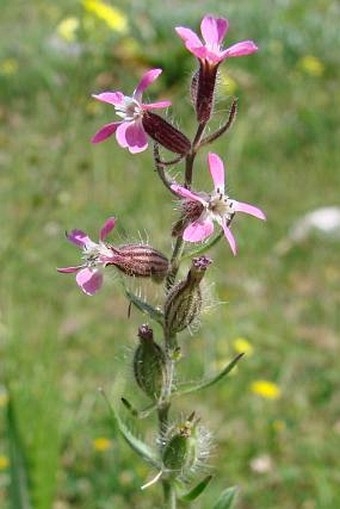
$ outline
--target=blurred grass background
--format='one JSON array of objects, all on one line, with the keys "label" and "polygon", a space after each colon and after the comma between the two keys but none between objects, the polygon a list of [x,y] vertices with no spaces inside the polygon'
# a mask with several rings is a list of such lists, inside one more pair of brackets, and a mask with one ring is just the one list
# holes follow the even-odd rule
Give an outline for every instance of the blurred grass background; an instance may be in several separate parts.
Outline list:
[{"label": "blurred grass background", "polygon": [[[127,320],[127,304],[113,274],[100,294],[92,299],[81,294],[72,277],[57,275],[55,267],[75,264],[79,253],[64,241],[63,231],[80,227],[95,237],[106,216],[115,215],[119,221],[114,240],[142,236],[167,253],[172,244],[165,232],[176,218],[172,203],[155,177],[150,151],[135,157],[118,148],[114,140],[92,147],[88,139],[111,116],[111,109],[91,100],[90,93],[117,88],[130,94],[144,69],[161,66],[165,72],[150,90],[150,96],[172,99],[171,118],[191,136],[195,127],[187,90],[195,64],[172,29],[179,24],[197,28],[205,12],[227,16],[232,24],[225,44],[253,38],[262,50],[251,57],[230,60],[222,65],[217,106],[218,123],[226,113],[232,94],[240,97],[240,113],[232,131],[211,148],[227,160],[229,187],[235,197],[262,207],[269,217],[266,224],[240,217],[235,225],[240,254],[234,259],[223,241],[213,251],[215,263],[209,275],[215,298],[228,303],[207,312],[197,336],[183,336],[182,376],[195,377],[219,368],[240,349],[249,351],[234,376],[211,391],[180,403],[177,412],[196,409],[217,437],[213,461],[217,474],[212,486],[194,507],[209,508],[222,488],[234,484],[240,485],[239,509],[337,509],[340,505],[339,280],[339,241],[313,236],[283,252],[278,249],[293,223],[303,214],[318,207],[339,204],[338,95],[339,62],[338,47],[339,6],[334,0],[210,1],[156,1],[130,0],[107,3],[120,11],[107,11],[99,1],[71,2],[1,0],[0,95],[0,206],[1,228],[0,346],[1,362],[0,423],[0,507],[11,508],[10,480],[13,467],[8,426],[15,426],[29,474],[28,486],[34,509],[116,509],[161,507],[159,486],[141,494],[140,488],[151,472],[114,433],[106,407],[96,392],[100,385],[111,391],[114,384],[132,376],[129,364],[138,325],[145,319],[136,312]],[[209,185],[205,151],[198,159],[197,186]],[[145,404],[142,395],[132,396],[137,406]],[[151,418],[140,429],[153,427]]]}]

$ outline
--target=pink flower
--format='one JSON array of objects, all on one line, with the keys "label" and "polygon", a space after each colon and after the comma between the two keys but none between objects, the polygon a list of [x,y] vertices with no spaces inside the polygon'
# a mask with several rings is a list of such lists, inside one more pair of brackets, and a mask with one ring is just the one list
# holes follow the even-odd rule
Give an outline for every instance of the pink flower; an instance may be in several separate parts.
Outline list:
[{"label": "pink flower", "polygon": [[201,31],[204,42],[203,44],[197,34],[190,29],[185,27],[176,27],[176,32],[184,42],[187,49],[192,53],[200,60],[208,61],[213,66],[217,65],[227,58],[248,55],[257,51],[258,49],[254,42],[250,40],[243,41],[235,44],[224,50],[222,48],[222,44],[224,37],[228,30],[229,24],[228,20],[223,18],[218,18],[207,14],[203,19],[201,23]]},{"label": "pink flower", "polygon": [[131,97],[125,96],[121,91],[111,92],[105,92],[92,96],[100,101],[113,105],[117,115],[124,120],[110,123],[105,125],[96,133],[92,139],[92,143],[98,143],[103,141],[115,133],[118,144],[123,148],[127,148],[132,153],[138,153],[144,151],[148,145],[147,136],[142,123],[142,118],[145,111],[154,109],[165,108],[171,105],[171,101],[164,101],[148,104],[142,103],[142,95],[145,89],[158,78],[162,71],[161,69],[152,69],[145,73],[136,88]]},{"label": "pink flower", "polygon": [[79,247],[83,250],[82,256],[85,262],[78,266],[74,266],[56,269],[62,273],[76,273],[76,281],[78,285],[85,294],[92,296],[101,288],[103,281],[103,275],[101,269],[108,264],[112,264],[114,260],[114,253],[109,246],[104,243],[105,239],[115,226],[117,220],[113,217],[109,217],[106,221],[100,231],[99,238],[99,243],[93,242],[82,230],[74,230],[67,234],[67,239],[71,242]]},{"label": "pink flower", "polygon": [[234,200],[225,194],[225,183],[224,168],[222,160],[215,153],[208,153],[208,163],[210,172],[214,185],[214,190],[211,194],[203,193],[196,193],[189,190],[182,186],[175,184],[171,185],[172,190],[188,202],[198,202],[201,206],[202,210],[198,218],[193,219],[185,228],[182,235],[184,240],[190,242],[199,242],[204,240],[214,233],[214,222],[217,222],[221,227],[234,255],[237,251],[235,239],[228,225],[236,212],[243,212],[263,220],[266,219],[265,214],[258,208],[252,205]]}]

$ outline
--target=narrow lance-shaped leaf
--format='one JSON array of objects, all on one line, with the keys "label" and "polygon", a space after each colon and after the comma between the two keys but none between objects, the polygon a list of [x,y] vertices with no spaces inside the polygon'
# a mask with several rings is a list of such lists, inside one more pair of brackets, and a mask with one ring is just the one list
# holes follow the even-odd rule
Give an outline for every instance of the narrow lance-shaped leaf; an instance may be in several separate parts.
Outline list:
[{"label": "narrow lance-shaped leaf", "polygon": [[162,312],[141,299],[125,287],[125,292],[127,297],[130,301],[133,304],[143,313],[148,315],[148,316],[162,325],[163,325],[163,316]]},{"label": "narrow lance-shaped leaf", "polygon": [[210,482],[213,476],[209,475],[206,477],[201,481],[191,490],[186,494],[180,497],[181,500],[185,502],[190,502],[198,498],[206,488]]},{"label": "narrow lance-shaped leaf", "polygon": [[8,403],[7,414],[7,421],[9,441],[10,459],[10,476],[11,480],[10,487],[10,502],[12,509],[32,509],[30,501],[28,486],[28,478],[27,467],[22,442],[18,431],[13,406],[10,398]]},{"label": "narrow lance-shaped leaf", "polygon": [[134,417],[138,419],[143,419],[149,416],[151,412],[157,408],[157,403],[152,403],[142,410],[139,410],[134,407],[126,398],[122,397],[121,400],[122,403],[125,407],[131,414]]},{"label": "narrow lance-shaped leaf", "polygon": [[213,386],[228,374],[231,373],[230,372],[242,357],[243,357],[244,353],[241,353],[236,356],[221,372],[216,375],[199,382],[191,382],[182,384],[179,389],[174,395],[182,395],[191,393],[203,389]]},{"label": "narrow lance-shaped leaf", "polygon": [[212,509],[231,509],[234,501],[237,490],[237,487],[232,487],[225,489],[220,496],[217,502],[213,507]]},{"label": "narrow lance-shaped leaf", "polygon": [[100,388],[100,392],[103,396],[108,406],[114,424],[130,447],[145,460],[152,465],[160,469],[160,465],[157,457],[153,450],[144,442],[134,435],[121,419],[119,417],[117,413],[113,407],[110,403],[104,391]]}]

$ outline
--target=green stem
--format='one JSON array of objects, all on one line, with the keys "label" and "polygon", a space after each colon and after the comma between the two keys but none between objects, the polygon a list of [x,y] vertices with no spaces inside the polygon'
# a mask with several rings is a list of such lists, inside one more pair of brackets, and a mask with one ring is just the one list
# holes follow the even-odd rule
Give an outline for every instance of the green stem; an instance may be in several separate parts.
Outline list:
[{"label": "green stem", "polygon": [[[163,396],[164,400],[160,405],[158,409],[158,419],[160,443],[160,447],[161,453],[164,446],[164,434],[168,427],[169,413],[171,402],[171,395],[173,379],[175,367],[175,355],[177,343],[176,337],[164,337],[165,342],[168,368],[168,381]],[[192,148],[190,152],[186,157],[185,174],[184,186],[189,189],[191,188],[193,175],[193,164],[203,136],[206,125],[206,122],[198,125],[197,131],[192,144]],[[171,259],[171,269],[166,280],[166,288],[168,292],[171,289],[175,282],[181,259],[184,247],[184,241],[180,235],[176,240]],[[176,509],[177,505],[177,500],[175,488],[172,482],[168,479],[163,479],[162,483],[164,495],[165,509]],[[164,169],[160,163],[159,155],[157,146],[155,146],[155,154],[156,166],[163,183],[171,190],[169,182],[164,172]]]},{"label": "green stem", "polygon": [[166,282],[166,290],[170,290],[174,284],[178,270],[182,253],[183,251],[184,246],[184,242],[181,236],[179,236],[176,241],[173,252],[171,260],[171,269],[167,277]]},{"label": "green stem", "polygon": [[176,509],[177,505],[176,491],[175,490],[174,486],[168,481],[163,481],[162,484],[163,484],[163,488],[165,504],[165,508],[168,509]]},{"label": "green stem", "polygon": [[206,125],[206,123],[201,123],[203,124],[199,124],[192,144],[192,148],[190,152],[186,158],[185,177],[185,181],[184,186],[189,189],[191,188],[193,173],[193,166],[194,160],[196,156]]}]

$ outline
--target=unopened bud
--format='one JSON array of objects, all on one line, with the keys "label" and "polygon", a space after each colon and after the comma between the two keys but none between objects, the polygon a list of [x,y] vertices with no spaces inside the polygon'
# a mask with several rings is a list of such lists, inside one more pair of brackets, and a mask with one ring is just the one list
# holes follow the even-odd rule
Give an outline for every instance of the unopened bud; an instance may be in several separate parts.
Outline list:
[{"label": "unopened bud", "polygon": [[167,374],[165,354],[159,345],[153,340],[153,330],[147,325],[142,325],[138,331],[140,342],[135,352],[133,364],[135,378],[139,387],[143,390],[146,395],[155,400],[159,399],[167,380]]},{"label": "unopened bud", "polygon": [[167,275],[169,267],[169,262],[165,255],[148,245],[140,243],[138,244],[128,244],[117,247],[110,246],[110,247],[114,254],[112,264],[116,266],[121,271],[129,276],[142,277],[150,277],[160,281]]},{"label": "unopened bud", "polygon": [[185,280],[181,281],[170,290],[165,303],[164,308],[165,327],[168,335],[171,336],[183,330],[192,324],[199,317],[202,306],[202,295],[200,283],[203,278],[207,268],[211,264],[212,260],[205,256],[201,256],[193,259],[191,268],[189,271]]},{"label": "unopened bud", "polygon": [[176,222],[172,229],[172,236],[176,237],[182,235],[186,227],[190,224],[196,221],[201,215],[205,207],[200,202],[187,199],[182,202],[180,207],[181,213],[180,219]]},{"label": "unopened bud", "polygon": [[164,440],[164,445],[162,453],[162,460],[164,472],[169,475],[177,477],[180,476],[185,478],[200,464],[206,460],[210,451],[210,436],[208,432],[197,424],[197,418],[196,420],[194,411],[185,421],[178,424],[169,429]]},{"label": "unopened bud", "polygon": [[189,151],[191,147],[190,140],[180,131],[161,117],[160,116],[149,111],[145,111],[142,118],[143,126],[148,135],[165,148],[175,153],[182,155],[186,155]]},{"label": "unopened bud", "polygon": [[214,103],[214,94],[218,65],[212,65],[207,61],[205,60],[200,62],[200,66],[198,78],[196,97],[196,111],[197,119],[199,123],[204,123],[208,122],[211,116],[212,111]]}]

